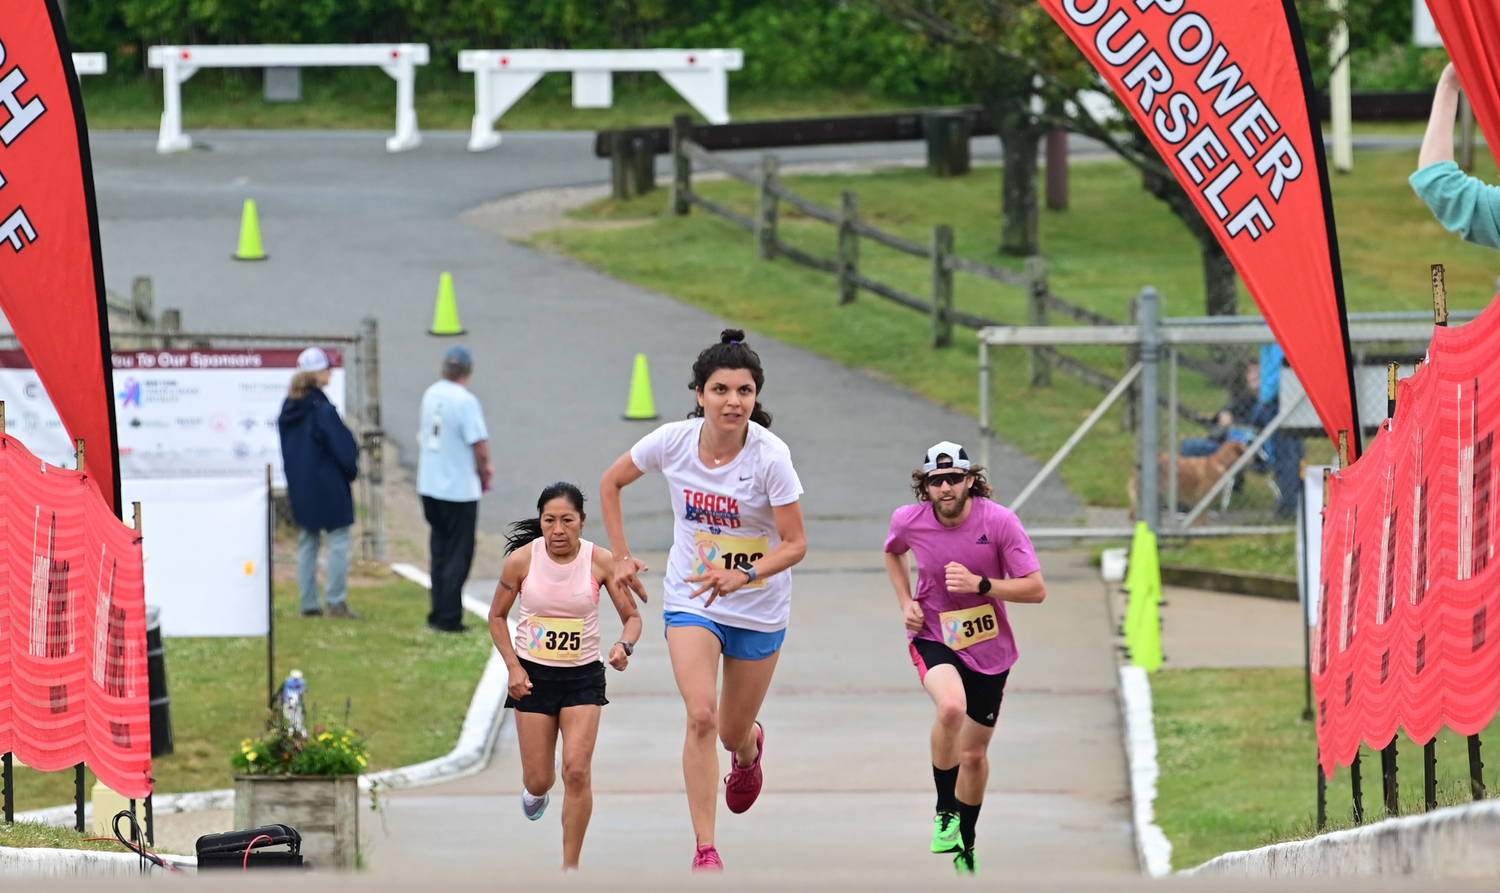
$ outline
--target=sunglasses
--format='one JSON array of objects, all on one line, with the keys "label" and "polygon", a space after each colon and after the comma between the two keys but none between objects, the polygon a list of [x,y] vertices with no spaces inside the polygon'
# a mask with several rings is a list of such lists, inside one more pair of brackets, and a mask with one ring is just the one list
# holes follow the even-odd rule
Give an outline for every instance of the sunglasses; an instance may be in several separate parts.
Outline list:
[{"label": "sunglasses", "polygon": [[955,488],[962,484],[968,476],[968,472],[954,472],[942,474],[932,474],[927,477],[925,482],[927,487],[936,488],[940,488],[945,484]]}]

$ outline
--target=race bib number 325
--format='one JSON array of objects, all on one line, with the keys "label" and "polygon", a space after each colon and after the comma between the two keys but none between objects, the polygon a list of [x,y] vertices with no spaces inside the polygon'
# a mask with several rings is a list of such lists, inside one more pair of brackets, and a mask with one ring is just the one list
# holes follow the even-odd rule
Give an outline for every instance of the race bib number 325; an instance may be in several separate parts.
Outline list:
[{"label": "race bib number 325", "polygon": [[[750,538],[711,534],[703,531],[698,531],[695,536],[694,547],[694,576],[703,575],[711,566],[732,569],[741,562],[752,562],[764,557],[769,550],[769,538]],[[765,580],[761,579],[742,588],[748,589],[764,588]]]},{"label": "race bib number 325", "polygon": [[584,620],[576,618],[561,618],[533,617],[526,628],[528,653],[533,657],[549,660],[565,661],[576,660],[581,656]]},{"label": "race bib number 325", "polygon": [[969,609],[940,613],[940,625],[944,644],[954,651],[959,651],[978,643],[996,638],[998,634],[998,626],[993,605],[983,605]]}]

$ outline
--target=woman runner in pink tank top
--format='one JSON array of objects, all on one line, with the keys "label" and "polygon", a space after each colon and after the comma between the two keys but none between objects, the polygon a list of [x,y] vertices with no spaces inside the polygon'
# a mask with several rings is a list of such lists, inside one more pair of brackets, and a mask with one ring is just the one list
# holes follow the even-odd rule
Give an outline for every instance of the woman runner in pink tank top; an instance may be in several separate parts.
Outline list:
[{"label": "woman runner in pink tank top", "polygon": [[[609,648],[609,665],[623,671],[641,634],[641,619],[629,594],[612,583],[614,561],[609,551],[582,539],[584,497],[576,486],[561,481],[546,487],[538,501],[538,518],[515,522],[508,537],[506,563],[492,603],[489,625],[496,646],[509,668],[509,695],[505,707],[513,708],[523,766],[522,812],[533,822],[543,816],[556,778],[554,757],[559,732],[563,739],[562,772],[565,790],[562,821],[564,870],[576,869],[592,810],[591,763],[603,705],[607,704],[598,619],[600,585],[609,593],[623,624],[622,637]],[[520,615],[513,635],[507,621],[513,605]]]}]

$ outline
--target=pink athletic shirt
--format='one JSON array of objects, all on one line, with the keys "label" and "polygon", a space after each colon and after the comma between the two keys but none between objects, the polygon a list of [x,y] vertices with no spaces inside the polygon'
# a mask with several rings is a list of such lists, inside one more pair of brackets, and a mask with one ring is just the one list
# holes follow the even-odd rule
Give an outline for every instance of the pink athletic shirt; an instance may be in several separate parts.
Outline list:
[{"label": "pink athletic shirt", "polygon": [[909,639],[921,638],[953,646],[956,632],[961,642],[964,628],[944,631],[941,615],[950,611],[950,621],[959,623],[974,616],[955,613],[993,605],[995,630],[982,630],[981,637],[994,632],[993,636],[955,651],[966,666],[977,672],[993,676],[1012,668],[1019,654],[1003,602],[989,596],[949,592],[945,584],[945,565],[955,560],[977,575],[994,579],[1019,578],[1040,569],[1032,544],[1014,512],[985,498],[973,497],[969,515],[958,527],[946,528],[938,521],[933,504],[926,502],[899,507],[893,514],[884,551],[896,555],[914,552],[918,568],[918,586],[914,596],[924,611],[924,627],[917,633],[908,632]]},{"label": "pink athletic shirt", "polygon": [[585,540],[580,542],[579,554],[569,564],[560,564],[550,557],[543,537],[531,543],[532,554],[530,570],[523,580],[517,602],[519,613],[514,645],[517,656],[534,663],[552,666],[578,666],[600,660],[598,617],[600,584],[591,574],[594,544]]}]

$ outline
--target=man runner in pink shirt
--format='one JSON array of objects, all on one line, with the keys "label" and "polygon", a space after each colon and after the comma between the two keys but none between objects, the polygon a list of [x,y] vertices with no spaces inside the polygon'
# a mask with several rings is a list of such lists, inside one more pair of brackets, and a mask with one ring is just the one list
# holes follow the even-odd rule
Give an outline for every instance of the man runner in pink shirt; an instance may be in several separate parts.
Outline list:
[{"label": "man runner in pink shirt", "polygon": [[[974,831],[988,778],[987,748],[993,733],[1009,671],[1018,657],[1004,602],[1035,604],[1045,599],[1045,587],[1031,541],[1013,512],[990,500],[991,490],[979,466],[973,465],[961,445],[944,441],[927,450],[921,471],[913,472],[913,488],[919,502],[895,510],[885,546],[887,568],[905,618],[912,658],[922,683],[936,705],[937,715],[931,734],[933,772],[937,793],[933,853],[953,853],[958,875],[975,875]],[[916,552],[919,581],[915,598],[911,592],[909,553]]]}]

